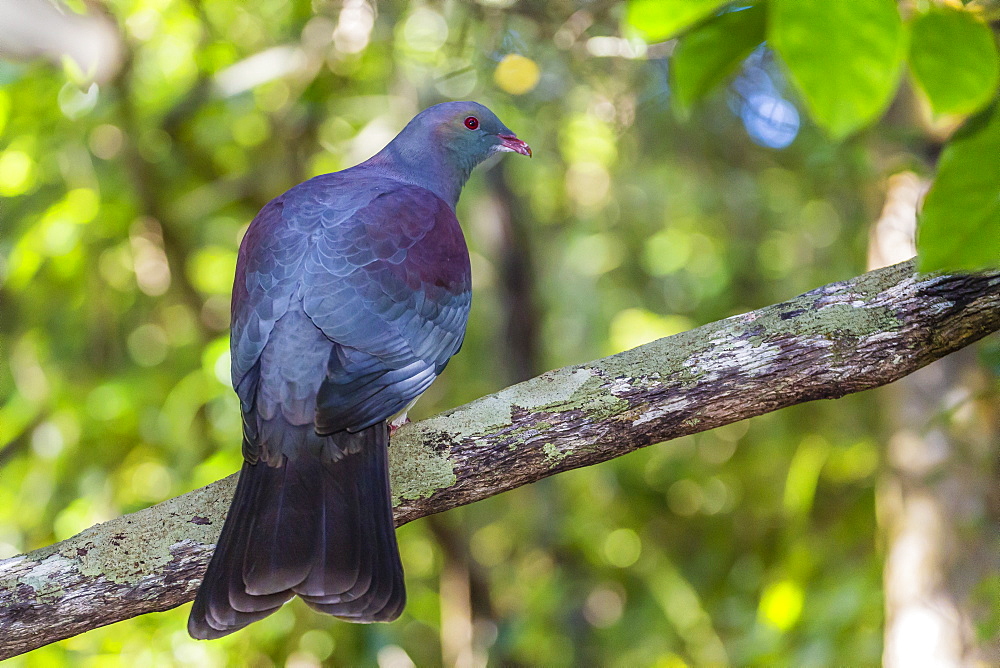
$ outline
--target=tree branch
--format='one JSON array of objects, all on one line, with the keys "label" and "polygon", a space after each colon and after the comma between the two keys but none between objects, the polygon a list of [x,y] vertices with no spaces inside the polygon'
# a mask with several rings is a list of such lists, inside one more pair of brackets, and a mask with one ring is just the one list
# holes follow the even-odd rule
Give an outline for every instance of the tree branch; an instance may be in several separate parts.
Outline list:
[{"label": "tree branch", "polygon": [[[889,383],[1000,328],[1000,274],[916,276],[911,261],[810,291],[791,300],[717,322],[591,363],[556,370],[397,431],[390,450],[396,525],[497,494],[562,471],[605,461],[650,444],[691,434],[814,399],[834,398]],[[216,539],[234,489],[235,475],[209,486],[92,528],[54,545],[0,562],[0,660],[85,631],[149,612],[166,610],[191,600]]]}]

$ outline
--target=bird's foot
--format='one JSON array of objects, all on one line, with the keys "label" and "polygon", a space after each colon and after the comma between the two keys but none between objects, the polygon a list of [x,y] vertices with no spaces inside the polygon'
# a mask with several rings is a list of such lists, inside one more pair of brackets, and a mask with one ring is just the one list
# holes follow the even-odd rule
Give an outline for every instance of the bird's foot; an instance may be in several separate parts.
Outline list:
[{"label": "bird's foot", "polygon": [[397,418],[389,423],[390,433],[390,438],[402,425],[412,422],[407,416],[404,415]]}]

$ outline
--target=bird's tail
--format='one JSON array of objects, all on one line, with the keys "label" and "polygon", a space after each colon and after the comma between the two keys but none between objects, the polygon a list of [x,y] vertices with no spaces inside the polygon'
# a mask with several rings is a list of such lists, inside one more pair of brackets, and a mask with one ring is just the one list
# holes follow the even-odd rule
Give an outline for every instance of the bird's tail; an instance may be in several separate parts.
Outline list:
[{"label": "bird's tail", "polygon": [[229,514],[190,613],[188,629],[192,638],[207,639],[222,637],[272,613],[294,595],[299,595],[311,608],[354,622],[392,621],[400,615],[405,603],[403,574],[395,535],[388,478],[387,451],[388,431],[384,423],[354,434],[343,432],[331,436],[344,455],[338,458],[323,456],[321,448],[301,448],[274,467],[262,461],[244,463]]}]

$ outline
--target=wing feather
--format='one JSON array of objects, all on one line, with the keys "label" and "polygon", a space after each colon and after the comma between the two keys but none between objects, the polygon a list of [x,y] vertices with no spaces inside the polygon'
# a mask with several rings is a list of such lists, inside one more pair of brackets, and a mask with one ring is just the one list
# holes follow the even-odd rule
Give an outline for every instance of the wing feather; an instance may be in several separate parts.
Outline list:
[{"label": "wing feather", "polygon": [[[249,442],[260,428],[253,415],[269,419],[288,410],[275,404],[286,398],[298,404],[308,392],[315,392],[315,422],[318,432],[357,431],[396,414],[423,392],[461,346],[471,301],[471,281],[468,252],[452,207],[426,189],[368,175],[362,178],[343,172],[307,181],[266,205],[252,222],[242,246],[235,280],[232,319],[232,381],[241,399]],[[291,364],[297,378],[271,364],[260,364],[277,322],[287,315],[298,323],[307,319],[322,337],[302,333],[302,341],[311,348],[302,358],[311,360],[321,353],[328,361],[325,368],[302,368],[304,364]],[[250,446],[247,458],[258,456]]]}]

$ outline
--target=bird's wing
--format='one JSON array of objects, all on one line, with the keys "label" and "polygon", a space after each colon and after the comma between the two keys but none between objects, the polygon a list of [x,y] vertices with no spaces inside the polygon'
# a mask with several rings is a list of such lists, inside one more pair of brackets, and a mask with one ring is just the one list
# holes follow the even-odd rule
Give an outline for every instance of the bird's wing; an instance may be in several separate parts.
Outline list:
[{"label": "bird's wing", "polygon": [[366,179],[367,194],[360,195],[351,182],[307,182],[265,206],[248,229],[237,270],[232,317],[232,380],[242,402],[246,433],[252,443],[256,438],[257,391],[261,380],[261,355],[279,319],[299,307],[328,343],[327,362],[316,401],[315,428],[322,433],[359,430],[394,415],[424,391],[461,345],[472,295],[468,254],[462,233],[451,207],[428,190],[384,179]]},{"label": "bird's wing", "polygon": [[231,366],[233,386],[241,400],[246,428],[255,429],[254,425],[245,422],[254,404],[260,373],[260,357],[271,336],[276,324],[288,311],[301,279],[303,259],[308,245],[308,236],[287,223],[285,210],[290,191],[266,204],[251,223],[241,244],[235,275],[231,309]]},{"label": "bird's wing", "polygon": [[402,185],[377,196],[367,205],[355,212],[340,233],[324,235],[311,247],[304,263],[303,310],[334,344],[317,400],[316,427],[320,433],[360,430],[400,412],[427,388],[461,346],[471,300],[471,277],[468,253],[462,231],[451,207],[431,192],[416,186]]}]

